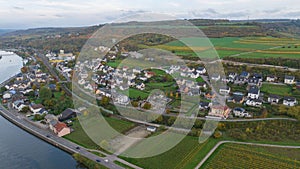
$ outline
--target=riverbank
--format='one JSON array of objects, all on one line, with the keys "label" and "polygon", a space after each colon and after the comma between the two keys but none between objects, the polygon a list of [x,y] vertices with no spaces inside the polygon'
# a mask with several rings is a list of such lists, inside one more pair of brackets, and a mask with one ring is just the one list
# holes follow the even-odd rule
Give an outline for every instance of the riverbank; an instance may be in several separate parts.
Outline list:
[{"label": "riverbank", "polygon": [[[116,165],[112,162],[104,162],[104,159],[97,156],[89,152],[84,148],[63,138],[61,138],[55,135],[51,131],[40,128],[36,126],[27,120],[26,117],[16,112],[7,110],[3,105],[0,105],[0,115],[8,121],[31,135],[34,136],[45,143],[47,143],[56,147],[71,155],[75,154],[79,154],[84,157],[89,159],[99,165],[102,165],[108,168],[121,168]],[[17,57],[19,56],[14,54],[10,56],[6,56],[5,60],[1,60],[2,70],[0,75],[1,79],[1,87],[5,86],[8,83],[15,78],[20,71],[20,69],[23,65],[21,58]],[[35,154],[38,155],[43,156],[48,154],[51,155],[51,152],[43,151],[45,152],[38,152],[42,154]],[[101,160],[101,162],[96,162],[96,160]],[[31,167],[32,168],[40,168],[38,167]],[[15,61],[12,59],[18,59]],[[61,163],[58,160],[57,163]],[[42,165],[47,164],[46,162]],[[69,166],[67,165],[61,165],[64,166]],[[8,73],[3,73],[6,71]],[[74,164],[74,169],[76,166]],[[12,76],[9,78],[7,77]],[[12,103],[7,103],[10,104]]]}]

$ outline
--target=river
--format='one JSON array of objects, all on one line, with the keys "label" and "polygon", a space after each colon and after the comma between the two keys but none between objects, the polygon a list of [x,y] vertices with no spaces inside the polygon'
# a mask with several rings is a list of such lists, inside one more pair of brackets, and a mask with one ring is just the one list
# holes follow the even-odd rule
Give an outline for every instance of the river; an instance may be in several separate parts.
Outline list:
[{"label": "river", "polygon": [[[37,138],[17,127],[0,116],[0,169],[68,169],[79,168],[77,162],[73,159],[71,155],[41,140]],[[23,63],[22,58],[16,55],[5,56],[6,52],[0,51],[0,55],[3,55],[2,59],[0,59],[0,82],[4,81],[10,77],[20,72],[20,68],[22,67]]]}]

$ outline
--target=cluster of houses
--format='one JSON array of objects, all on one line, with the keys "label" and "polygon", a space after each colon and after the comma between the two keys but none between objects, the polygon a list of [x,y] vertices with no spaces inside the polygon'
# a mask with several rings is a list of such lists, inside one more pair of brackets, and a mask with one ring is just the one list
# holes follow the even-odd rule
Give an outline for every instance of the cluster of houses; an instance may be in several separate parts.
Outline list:
[{"label": "cluster of houses", "polygon": [[[263,75],[254,73],[253,75],[247,72],[243,72],[239,75],[236,73],[229,73],[227,77],[220,77],[220,75],[212,75],[211,81],[222,81],[227,83],[231,83],[235,85],[247,85],[247,93],[235,92],[231,92],[231,88],[228,86],[222,87],[219,89],[219,93],[226,96],[228,102],[239,104],[243,104],[248,106],[257,107],[262,107],[263,103],[276,104],[282,104],[286,106],[296,106],[298,103],[297,98],[288,96],[282,97],[275,95],[269,94],[265,100],[264,96],[261,92],[260,88],[264,80]],[[234,108],[233,110],[229,110],[228,106],[212,106],[212,104],[208,102],[201,102],[198,107],[203,110],[209,110],[209,116],[213,116],[223,118],[228,118],[229,113],[232,112],[235,117],[251,117],[251,114],[243,108],[239,107]],[[294,76],[285,76],[283,84],[277,84],[279,85],[292,85],[296,84],[298,88],[300,87],[296,80]],[[274,76],[268,76],[265,78],[265,82],[272,83],[276,84],[278,82],[278,78]],[[211,92],[204,95],[208,100],[217,96]]]},{"label": "cluster of houses", "polygon": [[[10,99],[14,98],[15,99],[19,97],[21,97],[21,98],[25,95],[27,95],[32,92],[36,95],[38,94],[37,90],[35,91],[34,92],[34,88],[36,89],[40,88],[41,84],[46,84],[51,81],[54,80],[51,76],[41,71],[40,66],[40,65],[36,64],[38,65],[31,65],[26,68],[28,69],[26,73],[20,73],[18,74],[13,82],[9,83],[4,86],[6,90],[2,95],[2,101],[3,103],[7,103]],[[52,87],[54,86],[49,86]]]},{"label": "cluster of houses", "polygon": [[48,112],[42,104],[35,104],[34,102],[30,102],[29,97],[38,97],[40,86],[45,85],[54,92],[56,89],[56,85],[50,82],[55,80],[49,75],[43,72],[42,71],[40,65],[36,65],[31,65],[27,66],[27,71],[22,73],[17,74],[14,80],[4,86],[6,90],[2,95],[2,102],[5,104],[10,105],[10,107],[18,112],[26,113],[27,117],[38,115],[53,118],[50,123],[49,119],[45,118],[48,123],[50,129],[59,136],[63,136],[70,133],[71,129],[64,122],[76,116],[75,111],[71,111],[71,109],[68,109],[61,113],[62,114],[58,117],[51,114],[48,114]]},{"label": "cluster of houses", "polygon": [[[114,91],[124,91],[130,88],[134,88],[142,91],[146,89],[147,80],[151,78],[156,75],[153,71],[145,70],[139,67],[128,68],[130,67],[125,66],[118,68],[114,68],[108,65],[108,60],[109,58],[106,57],[102,59],[94,59],[82,61],[78,61],[75,67],[77,74],[77,79],[78,84],[82,86],[86,90],[90,92],[94,92],[98,95],[113,98],[114,102],[122,105],[126,105],[130,103],[129,99],[126,95],[120,94],[123,92],[111,92]],[[195,79],[206,73],[206,69],[202,67],[198,67],[197,69],[192,69],[186,66],[176,66],[172,65],[167,68],[158,68],[164,70],[168,74],[180,74],[176,81],[180,88],[180,91],[190,95],[200,95],[200,88],[207,88],[206,83],[198,83],[192,80],[186,80],[190,78]],[[130,56],[136,58],[142,57],[142,54],[135,52],[129,52],[126,56]],[[102,51],[107,49],[102,47],[103,48],[96,49]],[[93,72],[92,75],[88,72]]]},{"label": "cluster of houses", "polygon": [[72,123],[71,119],[76,118],[78,113],[79,112],[68,108],[60,114],[61,115],[56,116],[52,114],[47,114],[44,119],[45,119],[45,121],[49,126],[50,130],[51,130],[60,137],[64,136],[71,133],[72,131],[72,129],[66,124],[70,124]]},{"label": "cluster of houses", "polygon": [[46,55],[50,62],[51,63],[56,65],[56,69],[63,75],[67,78],[70,78],[73,70],[71,67],[68,67],[68,63],[71,61],[73,61],[77,58],[71,53],[65,53],[65,51],[63,50],[59,50],[61,51],[57,54],[56,54],[52,52],[48,52]]}]

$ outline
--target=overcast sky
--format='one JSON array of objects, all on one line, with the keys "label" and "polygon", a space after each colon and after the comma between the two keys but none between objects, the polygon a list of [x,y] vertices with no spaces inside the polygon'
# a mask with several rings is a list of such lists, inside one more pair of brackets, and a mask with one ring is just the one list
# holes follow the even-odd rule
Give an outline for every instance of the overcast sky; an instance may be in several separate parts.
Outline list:
[{"label": "overcast sky", "polygon": [[211,18],[216,19],[220,18],[233,19],[248,19],[246,18],[255,19],[288,18],[295,19],[300,18],[300,5],[299,0],[203,0],[119,0],[8,0],[0,0],[0,28],[8,28],[19,29],[39,27],[54,27],[77,26],[82,26],[93,25],[102,23],[111,22],[121,17],[137,13],[148,12],[163,13],[175,16],[177,18]]}]

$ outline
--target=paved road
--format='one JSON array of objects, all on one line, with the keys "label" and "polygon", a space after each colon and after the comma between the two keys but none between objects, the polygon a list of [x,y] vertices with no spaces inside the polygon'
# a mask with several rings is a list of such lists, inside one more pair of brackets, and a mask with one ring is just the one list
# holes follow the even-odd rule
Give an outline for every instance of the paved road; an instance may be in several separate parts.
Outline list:
[{"label": "paved road", "polygon": [[41,129],[24,120],[21,116],[17,116],[9,111],[2,105],[0,105],[0,109],[1,115],[7,119],[25,130],[38,137],[50,143],[71,153],[77,153],[90,159],[94,161],[99,160],[100,160],[100,164],[109,168],[118,169],[119,169],[123,168],[113,163],[114,158],[108,158],[109,162],[105,162],[105,159],[95,155],[91,153],[86,149],[65,139],[61,138],[46,130]]},{"label": "paved road", "polygon": [[220,146],[223,144],[227,143],[240,144],[246,145],[261,146],[267,147],[282,148],[283,148],[300,149],[300,146],[292,146],[276,145],[268,144],[252,143],[245,142],[229,141],[222,141],[218,143],[210,150],[210,151],[201,161],[195,168],[195,169],[199,169],[208,159],[219,147]]}]

